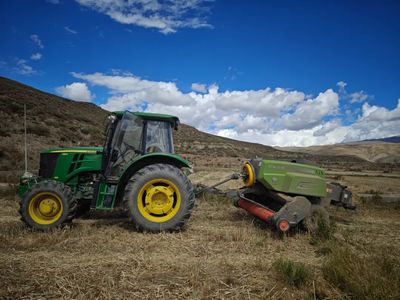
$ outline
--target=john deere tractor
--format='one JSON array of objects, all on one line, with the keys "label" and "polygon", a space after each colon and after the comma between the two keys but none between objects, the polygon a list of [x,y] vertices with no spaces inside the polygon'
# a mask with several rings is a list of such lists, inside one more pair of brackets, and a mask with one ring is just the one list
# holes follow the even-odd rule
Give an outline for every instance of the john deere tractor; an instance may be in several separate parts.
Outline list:
[{"label": "john deere tractor", "polygon": [[29,226],[36,229],[48,229],[67,225],[78,215],[90,209],[111,210],[119,206],[125,207],[131,220],[139,230],[151,231],[170,230],[179,230],[190,216],[195,200],[191,184],[184,172],[184,168],[189,168],[189,162],[174,153],[172,130],[178,128],[179,118],[170,115],[134,112],[112,112],[107,121],[105,142],[103,147],[67,148],[48,150],[41,153],[39,176],[26,173],[20,179],[19,194],[21,198],[20,213],[23,221]]}]

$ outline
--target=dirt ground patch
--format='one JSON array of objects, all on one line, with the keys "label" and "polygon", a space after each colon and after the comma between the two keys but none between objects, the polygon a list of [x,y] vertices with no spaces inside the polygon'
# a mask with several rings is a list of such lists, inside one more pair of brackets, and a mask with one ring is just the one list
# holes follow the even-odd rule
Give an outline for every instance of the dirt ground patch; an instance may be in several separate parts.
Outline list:
[{"label": "dirt ground patch", "polygon": [[[369,207],[360,203],[358,211],[352,212],[330,207],[331,220],[336,224],[335,239],[325,244],[312,244],[307,233],[302,232],[280,237],[272,229],[256,220],[243,211],[232,206],[229,200],[216,197],[199,198],[194,212],[183,232],[150,234],[136,232],[121,213],[99,214],[75,221],[73,227],[44,233],[28,230],[19,220],[17,202],[12,199],[0,198],[0,298],[7,299],[55,299],[124,299],[128,298],[143,299],[180,299],[184,298],[197,299],[339,299],[354,297],[354,291],[326,278],[323,272],[328,253],[339,246],[362,258],[385,250],[396,256],[400,248],[400,211],[384,207]],[[283,281],[273,266],[280,258],[303,264],[311,271],[311,280],[299,287],[292,286]],[[191,175],[193,182],[211,183],[229,175],[230,171],[200,173]],[[397,283],[393,281],[393,286],[383,287],[395,292]],[[400,263],[397,257],[389,257],[394,264]],[[224,188],[235,188],[229,184]]]}]

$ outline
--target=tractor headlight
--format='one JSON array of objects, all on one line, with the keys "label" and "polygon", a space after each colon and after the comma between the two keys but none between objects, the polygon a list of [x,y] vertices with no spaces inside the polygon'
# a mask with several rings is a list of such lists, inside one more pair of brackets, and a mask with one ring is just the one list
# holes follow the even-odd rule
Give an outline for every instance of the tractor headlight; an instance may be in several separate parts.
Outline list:
[{"label": "tractor headlight", "polygon": [[25,172],[20,178],[20,184],[25,184],[29,182],[34,175],[33,174],[29,172]]}]

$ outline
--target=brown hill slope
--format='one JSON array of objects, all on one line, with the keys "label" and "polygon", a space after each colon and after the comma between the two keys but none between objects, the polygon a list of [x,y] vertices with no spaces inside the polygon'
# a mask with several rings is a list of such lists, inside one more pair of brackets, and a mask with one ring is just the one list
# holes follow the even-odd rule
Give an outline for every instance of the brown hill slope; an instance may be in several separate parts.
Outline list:
[{"label": "brown hill slope", "polygon": [[[73,101],[49,94],[6,78],[0,77],[0,171],[23,170],[23,104],[27,105],[29,169],[36,170],[38,166],[39,152],[44,149],[60,147],[103,145],[103,124],[108,112],[93,104]],[[284,159],[301,158],[310,160],[328,167],[342,166],[347,167],[354,165],[365,168],[376,168],[371,164],[360,158],[345,155],[339,156],[309,154],[305,152],[298,153],[289,152],[258,144],[238,141],[205,133],[186,125],[181,125],[174,137],[176,153],[188,154],[188,158],[198,166],[211,167],[235,167],[240,166],[240,161],[246,158],[259,157],[274,159]]]},{"label": "brown hill slope", "polygon": [[69,100],[49,94],[8,79],[0,77],[0,170],[23,170],[23,161],[24,103],[27,107],[28,157],[30,164],[29,169],[38,169],[38,153],[43,149],[55,147],[66,147],[84,145],[95,145],[100,143],[102,139],[102,124],[107,112],[92,103],[82,103]]},{"label": "brown hill slope", "polygon": [[301,147],[289,147],[281,148],[279,149],[290,151],[306,153],[311,154],[316,154],[332,156],[344,155],[357,157],[366,160],[370,162],[387,163],[400,163],[400,144],[398,143],[377,142],[371,143],[363,143],[356,143],[338,144],[321,146]]}]

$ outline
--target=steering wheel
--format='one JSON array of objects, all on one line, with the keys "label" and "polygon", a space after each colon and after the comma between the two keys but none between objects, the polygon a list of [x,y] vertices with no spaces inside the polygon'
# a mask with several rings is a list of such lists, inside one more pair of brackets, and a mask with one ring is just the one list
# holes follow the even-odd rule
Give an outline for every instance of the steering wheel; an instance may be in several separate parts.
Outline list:
[{"label": "steering wheel", "polygon": [[[131,151],[135,152],[136,148],[131,145],[123,141],[120,146],[119,148],[118,146],[118,152],[119,154],[117,159],[114,163],[114,165],[120,164],[121,162],[126,163],[128,162],[126,158],[126,154],[130,151]],[[122,144],[125,148],[123,152],[122,150]]]}]

